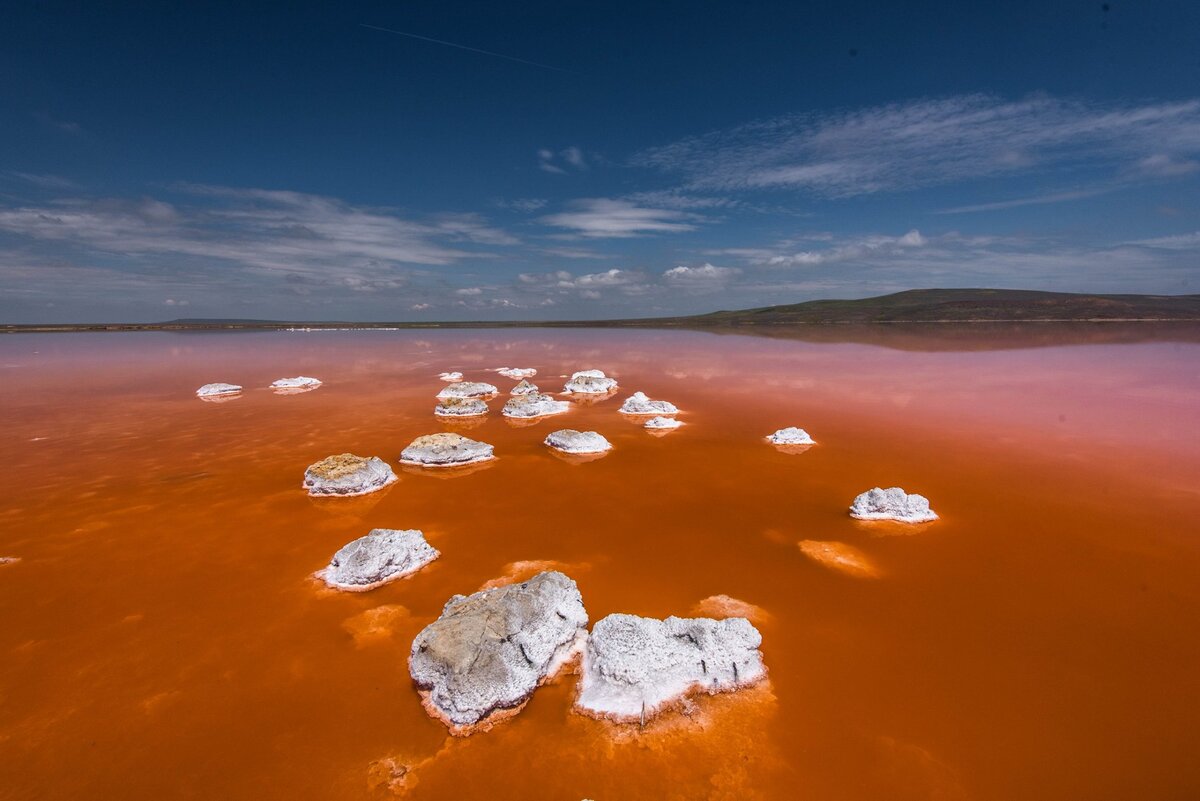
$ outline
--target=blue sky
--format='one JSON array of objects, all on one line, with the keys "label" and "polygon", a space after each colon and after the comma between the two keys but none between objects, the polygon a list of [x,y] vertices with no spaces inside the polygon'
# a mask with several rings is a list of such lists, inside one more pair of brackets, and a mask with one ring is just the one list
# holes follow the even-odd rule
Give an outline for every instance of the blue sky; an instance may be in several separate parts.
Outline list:
[{"label": "blue sky", "polygon": [[7,11],[0,39],[0,316],[4,322],[155,320],[188,317],[378,320],[596,318],[701,312],[830,297],[859,297],[918,287],[990,286],[1074,291],[1200,293],[1200,4],[1192,2],[1062,2],[1048,3],[554,3],[126,4],[22,3]]}]

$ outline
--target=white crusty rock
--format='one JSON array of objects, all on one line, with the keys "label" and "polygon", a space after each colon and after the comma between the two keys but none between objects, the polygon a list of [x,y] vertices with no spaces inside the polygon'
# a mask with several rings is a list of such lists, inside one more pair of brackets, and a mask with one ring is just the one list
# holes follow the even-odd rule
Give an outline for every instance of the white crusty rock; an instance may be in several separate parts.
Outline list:
[{"label": "white crusty rock", "polygon": [[587,614],[575,582],[558,571],[541,572],[525,582],[484,590],[469,596],[455,595],[446,604],[440,617],[419,633],[413,643],[409,660],[410,673],[415,684],[424,691],[427,710],[451,727],[469,727],[484,721],[495,712],[519,707],[540,684],[573,658],[586,636]]},{"label": "white crusty rock", "polygon": [[605,394],[616,389],[618,385],[615,379],[609,378],[600,370],[585,370],[573,373],[571,377],[564,386],[564,392],[586,394]]},{"label": "white crusty rock", "polygon": [[850,516],[862,520],[891,520],[909,523],[929,522],[938,519],[938,515],[931,510],[928,499],[918,494],[909,494],[897,486],[886,490],[876,487],[857,496],[850,507]]},{"label": "white crusty rock", "polygon": [[434,415],[448,417],[470,417],[484,415],[488,412],[487,404],[482,400],[475,398],[463,398],[449,397],[441,400],[435,408]]},{"label": "white crusty rock", "polygon": [[492,445],[470,439],[455,433],[441,433],[418,437],[403,450],[399,461],[404,464],[428,467],[445,467],[465,465],[489,460],[494,458]]},{"label": "white crusty rock", "polygon": [[496,368],[496,373],[515,380],[528,378],[536,375],[537,370],[533,368],[519,368],[504,367],[500,368]]},{"label": "white crusty rock", "polygon": [[723,619],[670,617],[662,620],[615,613],[595,623],[584,652],[581,683],[575,706],[587,714],[622,721],[644,721],[670,704],[696,692],[716,693],[735,690],[758,681],[767,674],[760,651],[761,633],[745,618],[735,617]]},{"label": "white crusty rock", "polygon": [[235,394],[241,392],[243,388],[242,386],[225,383],[209,383],[201,387],[196,391],[196,395],[201,398]]},{"label": "white crusty rock", "polygon": [[766,437],[769,442],[775,445],[811,445],[816,443],[805,430],[795,427],[790,427],[781,429]]},{"label": "white crusty rock", "polygon": [[552,396],[543,394],[531,394],[515,397],[506,402],[502,410],[502,414],[507,417],[518,418],[532,418],[563,413],[569,411],[571,403],[555,400]]},{"label": "white crusty rock", "polygon": [[668,430],[677,428],[683,425],[683,423],[673,418],[660,416],[655,416],[645,422],[644,428],[652,430]]},{"label": "white crusty rock", "polygon": [[390,466],[378,457],[362,457],[348,453],[328,457],[306,468],[303,485],[311,496],[350,496],[366,494],[383,488],[398,480]]},{"label": "white crusty rock", "polygon": [[331,587],[351,591],[366,591],[411,574],[438,558],[441,554],[430,545],[419,530],[374,529],[368,534],[347,544],[337,551],[328,566],[315,575]]},{"label": "white crusty rock", "polygon": [[494,385],[480,382],[459,382],[449,384],[438,393],[437,399],[458,398],[478,398],[496,395],[498,391]]},{"label": "white crusty rock", "polygon": [[571,429],[565,429],[550,433],[544,440],[544,444],[559,451],[572,454],[585,454],[605,452],[612,448],[611,443],[596,431],[579,431]]},{"label": "white crusty rock", "polygon": [[315,378],[304,376],[299,376],[292,378],[284,378],[274,381],[269,387],[273,389],[305,389],[318,387],[322,384],[321,380]]},{"label": "white crusty rock", "polygon": [[522,380],[510,390],[510,395],[515,396],[538,394],[539,388],[534,384],[526,380]]},{"label": "white crusty rock", "polygon": [[442,372],[438,377],[440,380],[448,382],[460,382],[463,378],[463,374],[460,372]]},{"label": "white crusty rock", "polygon": [[678,413],[678,408],[670,402],[650,399],[642,392],[638,391],[624,401],[619,411],[626,414],[639,415],[669,415]]}]

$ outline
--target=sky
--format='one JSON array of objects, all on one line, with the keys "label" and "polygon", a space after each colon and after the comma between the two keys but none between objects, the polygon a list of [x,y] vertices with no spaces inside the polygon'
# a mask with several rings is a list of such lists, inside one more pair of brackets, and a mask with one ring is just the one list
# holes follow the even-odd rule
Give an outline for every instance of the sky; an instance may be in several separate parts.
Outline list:
[{"label": "sky", "polygon": [[587,319],[685,314],[936,287],[998,287],[1090,292],[1177,294],[1200,290],[1200,3],[1144,0],[1025,2],[640,2],[466,3],[10,3],[0,30],[0,323],[145,321],[185,318],[393,321]]}]

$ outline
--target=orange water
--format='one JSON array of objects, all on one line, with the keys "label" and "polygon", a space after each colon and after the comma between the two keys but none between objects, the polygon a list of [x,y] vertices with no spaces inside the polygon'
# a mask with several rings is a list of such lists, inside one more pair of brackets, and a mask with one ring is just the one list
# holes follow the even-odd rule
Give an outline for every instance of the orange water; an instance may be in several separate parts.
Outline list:
[{"label": "orange water", "polygon": [[[22,559],[0,567],[0,797],[7,799],[210,799],[509,798],[618,800],[679,798],[934,799],[1182,799],[1200,796],[1200,525],[1200,345],[1174,342],[938,353],[697,333],[511,331],[11,336],[0,340],[0,404],[5,460],[0,516],[0,555]],[[700,700],[694,716],[667,715],[645,727],[617,727],[571,713],[575,676],[541,688],[521,714],[486,733],[455,740],[422,710],[404,662],[412,639],[453,593],[470,593],[529,561],[547,562],[575,578],[593,621],[613,612],[689,615],[705,597],[723,594],[758,607],[770,682],[748,692]],[[508,387],[514,383],[483,370],[497,366],[536,367],[542,389],[560,389],[563,373],[595,366],[620,379],[617,397],[521,428],[492,413],[478,428],[450,427],[495,445],[499,459],[487,468],[448,477],[401,471],[398,484],[362,499],[310,500],[299,487],[305,465],[344,450],[394,461],[412,437],[444,429],[431,414],[443,369]],[[338,547],[376,527],[421,528],[443,557],[413,577],[361,595],[323,591],[307,579]],[[927,494],[943,520],[917,528],[856,523],[845,512],[854,495],[878,484]],[[637,389],[681,406],[684,428],[657,438],[616,414],[620,399]],[[559,427],[600,430],[616,448],[586,465],[561,461],[540,440]],[[871,572],[847,575],[805,557],[800,541],[838,542],[870,561]],[[785,425],[804,426],[820,444],[802,455],[780,454],[760,438]],[[282,398],[263,388],[276,377],[313,374],[327,383],[315,392]],[[192,392],[210,380],[245,384],[244,397],[224,404],[201,403]],[[387,760],[409,767],[405,782],[387,787]]]}]

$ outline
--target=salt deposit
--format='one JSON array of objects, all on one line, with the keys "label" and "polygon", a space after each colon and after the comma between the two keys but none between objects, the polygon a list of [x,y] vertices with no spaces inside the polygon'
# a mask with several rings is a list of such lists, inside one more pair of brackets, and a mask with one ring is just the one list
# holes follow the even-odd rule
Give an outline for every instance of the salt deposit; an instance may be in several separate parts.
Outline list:
[{"label": "salt deposit", "polygon": [[570,429],[565,429],[550,433],[544,440],[544,444],[559,451],[571,454],[585,454],[605,452],[611,449],[612,445],[599,433],[591,431],[582,432]]},{"label": "salt deposit", "polygon": [[618,385],[616,380],[608,377],[600,370],[585,370],[573,373],[571,377],[564,386],[564,392],[584,394],[606,394],[616,389]]},{"label": "salt deposit", "polygon": [[645,721],[669,705],[694,693],[703,692],[711,694],[730,691],[754,683],[767,675],[760,650],[761,634],[747,619],[738,617],[722,619],[669,617],[664,620],[615,613],[596,622],[588,639],[584,654],[576,708],[588,714],[618,721]]},{"label": "salt deposit", "polygon": [[430,545],[419,530],[374,529],[368,534],[347,544],[337,551],[328,566],[317,573],[317,577],[333,588],[351,591],[366,591],[411,574],[438,558],[440,553]]},{"label": "salt deposit", "polygon": [[459,372],[443,372],[438,375],[439,379],[446,382],[459,382],[463,380],[463,373]]},{"label": "salt deposit", "polygon": [[278,390],[311,389],[321,385],[322,381],[315,378],[304,376],[300,376],[292,378],[284,378],[274,381],[269,387]]},{"label": "salt deposit", "polygon": [[676,429],[684,424],[680,421],[667,417],[657,416],[645,421],[644,428],[652,430],[667,430]]},{"label": "salt deposit", "polygon": [[465,398],[449,397],[441,400],[434,410],[435,415],[446,417],[471,417],[485,415],[488,411],[487,404],[482,400],[475,398]]},{"label": "salt deposit", "polygon": [[494,370],[499,374],[512,379],[517,380],[528,378],[537,374],[537,370],[533,368],[516,368],[504,367]]},{"label": "salt deposit", "polygon": [[242,392],[242,386],[225,383],[209,383],[199,388],[196,392],[197,397],[208,398],[231,395]]},{"label": "salt deposit", "polygon": [[493,445],[476,441],[454,433],[440,433],[418,437],[403,450],[399,460],[401,464],[429,467],[446,467],[472,464],[493,459]]},{"label": "salt deposit", "polygon": [[555,400],[552,396],[543,394],[531,394],[514,397],[505,404],[502,410],[502,414],[507,417],[518,418],[534,418],[563,413],[570,410],[570,402]]},{"label": "salt deposit", "polygon": [[871,578],[879,576],[879,571],[865,554],[856,548],[841,542],[805,540],[797,544],[804,555],[821,565],[844,574],[861,578]]},{"label": "salt deposit", "polygon": [[850,516],[862,520],[891,520],[909,523],[929,522],[938,519],[938,515],[931,510],[928,499],[918,494],[909,494],[897,486],[886,490],[876,487],[857,496],[850,508]]},{"label": "salt deposit", "polygon": [[510,390],[510,395],[517,396],[535,394],[539,393],[539,388],[533,383],[526,380],[522,380]]},{"label": "salt deposit", "polygon": [[639,415],[672,415],[678,413],[678,408],[670,402],[650,399],[642,392],[638,391],[624,401],[619,411],[626,414]]},{"label": "salt deposit", "polygon": [[803,429],[792,427],[781,429],[766,437],[769,442],[775,445],[811,445],[815,443],[811,436]]},{"label": "salt deposit", "polygon": [[499,392],[494,385],[480,382],[460,382],[449,384],[438,393],[437,399],[477,398],[494,396]]},{"label": "salt deposit", "polygon": [[365,494],[384,488],[397,480],[396,475],[385,462],[377,457],[362,457],[347,453],[326,458],[308,467],[304,477],[303,486],[312,496],[352,496]]}]

